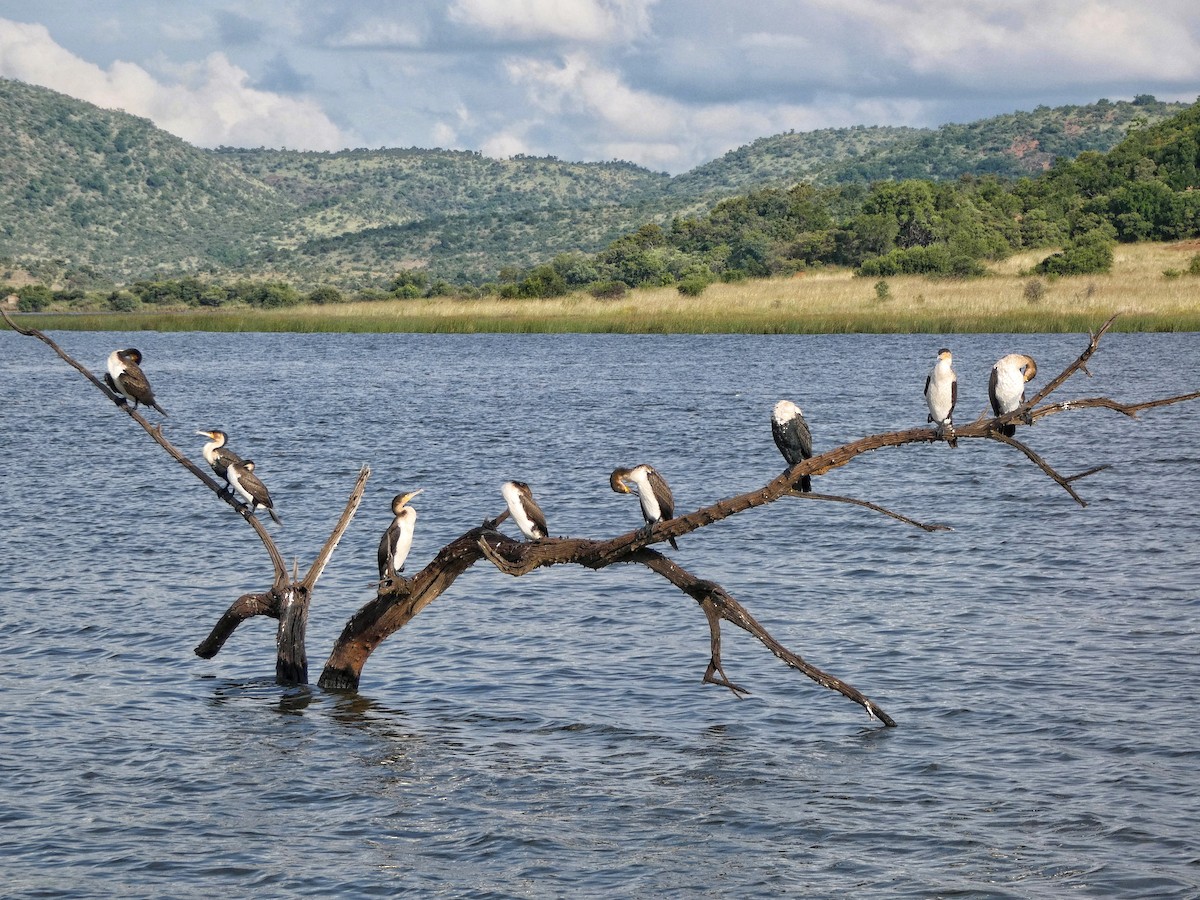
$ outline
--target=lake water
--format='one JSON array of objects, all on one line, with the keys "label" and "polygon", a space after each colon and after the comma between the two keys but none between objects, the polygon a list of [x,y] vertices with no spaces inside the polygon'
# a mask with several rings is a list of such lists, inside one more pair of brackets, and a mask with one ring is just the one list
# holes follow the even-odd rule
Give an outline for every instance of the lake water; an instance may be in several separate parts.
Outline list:
[{"label": "lake water", "polygon": [[[852,506],[786,500],[684,537],[673,557],[696,575],[720,582],[787,646],[858,687],[899,722],[894,730],[871,722],[860,707],[798,675],[737,629],[725,628],[725,669],[750,698],[699,682],[708,659],[707,628],[696,603],[640,568],[542,570],[516,580],[480,564],[370,658],[357,696],[274,685],[274,621],[248,621],[210,662],[191,653],[233,598],[269,586],[270,564],[252,532],[41,342],[0,332],[3,552],[0,556],[0,873],[5,897],[395,896],[747,896],[1190,897],[1200,896],[1200,740],[1195,723],[1200,664],[1200,402],[1153,411],[1136,422],[1103,410],[1057,415],[1020,434],[1066,474],[1107,463],[1113,468],[1079,483],[1084,509],[1012,449],[979,441],[878,451],[816,480],[816,490],[862,497],[955,530],[928,534]],[[925,421],[922,380],[943,343],[955,351],[961,422],[983,410],[990,362],[1012,350],[1036,356],[1042,385],[1087,345],[1083,336],[498,336],[115,334],[55,333],[64,348],[99,372],[111,348],[137,345],[168,418],[165,433],[199,460],[199,428],[223,428],[269,486],[285,524],[276,534],[286,558],[306,567],[336,518],[363,462],[374,468],[364,503],[314,595],[308,647],[314,682],[341,625],[371,595],[375,548],[395,492],[423,487],[411,566],[423,565],[443,544],[501,510],[500,481],[528,480],[557,535],[615,536],[641,523],[636,501],[608,490],[611,468],[651,461],[671,482],[680,512],[762,484],[782,469],[768,429],[771,405],[784,396],[803,405],[818,448]],[[1200,389],[1200,335],[1113,335],[1063,395],[1143,399]]]}]

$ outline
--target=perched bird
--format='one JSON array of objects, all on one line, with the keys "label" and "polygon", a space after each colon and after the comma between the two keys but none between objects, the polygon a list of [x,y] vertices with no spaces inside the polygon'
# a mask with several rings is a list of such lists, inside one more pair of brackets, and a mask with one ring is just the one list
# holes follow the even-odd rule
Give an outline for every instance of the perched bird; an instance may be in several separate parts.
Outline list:
[{"label": "perched bird", "polygon": [[546,519],[542,511],[534,499],[529,484],[519,481],[509,481],[502,484],[501,492],[510,514],[522,533],[531,540],[537,540],[548,536],[548,529]]},{"label": "perched bird", "polygon": [[139,403],[150,406],[166,417],[166,412],[156,401],[149,383],[140,366],[142,355],[135,347],[111,352],[107,360],[107,371],[104,381],[111,390],[133,404],[135,409]]},{"label": "perched bird", "polygon": [[282,525],[282,521],[275,511],[272,500],[265,485],[254,473],[255,463],[248,459],[229,464],[227,468],[227,476],[230,484],[234,491],[246,500],[252,513],[259,507],[266,508],[276,524]]},{"label": "perched bird", "polygon": [[[649,464],[642,464],[631,468],[618,468],[610,474],[610,485],[615,492],[628,494],[636,490],[647,531],[656,523],[673,518],[674,512],[674,500],[670,487],[662,476]],[[678,549],[675,538],[667,538],[673,548]]]},{"label": "perched bird", "polygon": [[226,489],[233,490],[227,470],[231,464],[243,462],[242,458],[234,452],[226,448],[228,437],[225,432],[219,430],[203,431],[197,431],[197,435],[206,436],[211,440],[203,446],[202,454],[216,475],[226,481]]},{"label": "perched bird", "polygon": [[[801,409],[791,400],[781,400],[773,407],[772,420],[772,434],[776,445],[788,464],[789,468],[812,456],[812,442],[811,433]],[[801,478],[799,491],[804,492],[811,492],[811,477],[806,475]]]},{"label": "perched bird", "polygon": [[[1036,376],[1037,372],[1036,362],[1029,356],[1020,354],[1008,354],[999,359],[992,368],[989,381],[989,400],[994,415],[999,416],[1014,411],[1025,402],[1024,386]],[[1015,424],[1009,423],[999,427],[1002,434],[1010,437],[1015,434]],[[1032,418],[1026,414],[1026,424],[1032,424]]]},{"label": "perched bird", "polygon": [[411,548],[417,514],[415,508],[405,505],[424,490],[420,489],[411,492],[399,494],[394,497],[391,508],[395,518],[382,536],[378,549],[379,581],[394,579],[397,573],[404,571],[404,564]]},{"label": "perched bird", "polygon": [[[952,415],[957,399],[957,378],[952,366],[952,352],[944,348],[939,350],[937,362],[931,370],[925,383],[924,394],[930,411],[927,421],[934,423],[939,437],[943,437],[947,428],[952,429]],[[951,447],[957,446],[951,429],[950,437],[946,438]]]}]

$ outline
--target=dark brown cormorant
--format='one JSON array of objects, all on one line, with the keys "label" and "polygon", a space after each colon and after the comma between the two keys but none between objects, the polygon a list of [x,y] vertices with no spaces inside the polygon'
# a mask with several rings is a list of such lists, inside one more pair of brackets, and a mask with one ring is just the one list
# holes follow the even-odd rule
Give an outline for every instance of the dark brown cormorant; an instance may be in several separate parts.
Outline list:
[{"label": "dark brown cormorant", "polygon": [[[813,452],[811,433],[801,409],[791,400],[779,400],[774,407],[772,415],[772,434],[776,445],[790,468],[811,457]],[[806,475],[801,478],[799,490],[805,492],[811,492],[811,477]]]},{"label": "dark brown cormorant", "polygon": [[107,360],[107,372],[104,378],[105,383],[112,391],[133,404],[136,409],[139,403],[154,408],[164,417],[168,414],[156,401],[148,380],[139,366],[143,355],[135,347],[111,352]]}]

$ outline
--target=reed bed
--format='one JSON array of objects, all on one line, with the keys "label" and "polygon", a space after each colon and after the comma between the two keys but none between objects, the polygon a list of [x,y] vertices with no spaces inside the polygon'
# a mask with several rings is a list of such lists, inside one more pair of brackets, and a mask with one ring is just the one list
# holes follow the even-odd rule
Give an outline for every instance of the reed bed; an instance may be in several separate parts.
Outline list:
[{"label": "reed bed", "polygon": [[712,285],[698,297],[685,297],[673,287],[636,290],[617,300],[600,300],[583,293],[543,300],[459,299],[443,298],[314,306],[277,310],[247,309],[141,313],[53,314],[23,317],[39,328],[86,330],[179,330],[312,332],[516,333],[553,332],[616,333],[830,333],[1081,332],[1095,327],[1114,313],[1121,313],[1116,328],[1128,331],[1200,331],[1200,275],[1186,274],[1191,256],[1200,251],[1200,243],[1119,245],[1112,274],[1044,279],[1023,275],[1046,251],[1014,257],[994,266],[989,277],[965,280],[896,277],[885,279],[886,291],[873,279],[856,277],[848,271],[824,271],[791,277]]}]

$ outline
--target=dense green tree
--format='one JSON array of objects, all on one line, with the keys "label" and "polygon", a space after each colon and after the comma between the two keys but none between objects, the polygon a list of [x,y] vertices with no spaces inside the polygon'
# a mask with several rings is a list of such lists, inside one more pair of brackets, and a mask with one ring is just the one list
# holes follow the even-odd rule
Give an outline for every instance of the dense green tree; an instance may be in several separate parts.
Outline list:
[{"label": "dense green tree", "polygon": [[48,286],[40,284],[30,284],[21,287],[17,292],[18,300],[18,309],[23,312],[38,312],[50,305],[54,298],[53,293]]}]

